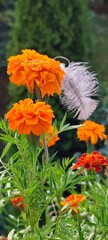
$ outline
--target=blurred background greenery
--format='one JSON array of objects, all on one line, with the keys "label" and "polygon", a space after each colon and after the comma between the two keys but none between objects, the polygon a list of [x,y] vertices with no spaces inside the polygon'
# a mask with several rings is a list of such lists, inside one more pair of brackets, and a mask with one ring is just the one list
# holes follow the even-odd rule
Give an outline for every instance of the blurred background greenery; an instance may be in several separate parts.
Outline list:
[{"label": "blurred background greenery", "polygon": [[[3,116],[7,109],[11,107],[13,103],[26,96],[26,90],[22,87],[18,87],[10,83],[6,74],[7,58],[12,55],[20,53],[22,49],[27,48],[34,49],[43,54],[53,57],[60,55],[67,57],[71,61],[83,61],[87,62],[92,66],[90,70],[96,71],[100,85],[99,92],[99,97],[100,103],[91,118],[100,123],[104,123],[106,127],[108,124],[108,81],[107,83],[108,74],[108,0],[67,0],[69,1],[61,0],[28,0],[24,1],[20,0],[7,0],[0,0],[0,32],[1,30],[0,39],[0,53],[1,57],[0,68],[1,76],[0,80],[1,84],[0,97],[2,100],[0,104],[1,116]],[[59,149],[58,154],[59,157],[68,156],[72,155],[76,150],[83,152],[85,147],[84,143],[79,144],[74,131],[61,134],[61,142],[58,142],[54,149]],[[63,117],[64,113],[63,107],[59,103],[59,98],[55,95],[50,101],[54,108],[55,114],[60,122]],[[73,118],[73,114],[69,114],[67,121],[74,125],[79,123],[76,118]]]}]

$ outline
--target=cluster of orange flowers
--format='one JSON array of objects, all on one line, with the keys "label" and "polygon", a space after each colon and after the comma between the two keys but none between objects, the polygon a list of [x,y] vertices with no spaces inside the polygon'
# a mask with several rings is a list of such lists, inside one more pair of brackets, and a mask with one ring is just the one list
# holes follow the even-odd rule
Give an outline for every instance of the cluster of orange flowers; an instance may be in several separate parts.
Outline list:
[{"label": "cluster of orange flowers", "polygon": [[43,98],[45,94],[49,95],[53,95],[55,93],[60,94],[61,90],[61,83],[63,79],[64,73],[60,66],[60,62],[39,53],[34,50],[24,49],[26,50],[23,50],[21,55],[13,56],[11,56],[8,60],[9,62],[7,72],[10,76],[10,81],[19,86],[22,85],[27,87],[30,93],[34,93],[35,85],[38,86],[41,92]]},{"label": "cluster of orange flowers", "polygon": [[107,135],[103,132],[105,132],[105,128],[103,124],[98,124],[90,120],[86,120],[88,121],[85,121],[83,126],[79,128],[78,127],[77,135],[79,140],[82,141],[88,142],[90,140],[93,145],[96,144],[99,138],[102,140],[106,139],[107,137]]},{"label": "cluster of orange flowers", "polygon": [[101,155],[99,152],[95,151],[93,151],[93,152],[89,154],[87,153],[82,154],[82,156],[81,157],[77,159],[77,161],[73,167],[73,170],[78,169],[76,168],[82,167],[88,170],[93,169],[94,169],[94,171],[98,173],[99,172],[102,170],[102,166],[108,166],[108,161],[105,156]]},{"label": "cluster of orange flowers", "polygon": [[63,207],[66,206],[69,208],[73,208],[71,209],[76,213],[80,212],[79,211],[79,204],[86,199],[86,197],[80,194],[72,194],[70,195],[64,199],[61,203],[61,204]]},{"label": "cluster of orange flowers", "polygon": [[[48,147],[53,145],[57,141],[59,140],[58,134],[58,130],[56,128],[56,135],[54,132],[52,124],[52,120],[54,116],[53,112],[50,106],[44,102],[41,102],[41,100],[45,95],[52,95],[55,93],[60,94],[61,90],[61,84],[64,76],[64,72],[60,66],[60,62],[39,53],[34,50],[24,49],[21,54],[16,56],[11,56],[8,60],[9,62],[7,72],[10,76],[10,81],[19,86],[22,85],[27,87],[30,93],[34,93],[35,89],[39,89],[41,95],[41,99],[34,103],[31,99],[20,100],[19,103],[15,103],[13,107],[6,115],[11,131],[17,130],[19,134],[28,134],[32,133],[37,136],[39,136],[44,133],[46,133],[46,139]],[[40,140],[41,146],[43,141]]]},{"label": "cluster of orange flowers", "polygon": [[12,198],[10,201],[14,207],[15,207],[21,210],[25,209],[24,198],[21,196],[17,196],[19,197]]}]

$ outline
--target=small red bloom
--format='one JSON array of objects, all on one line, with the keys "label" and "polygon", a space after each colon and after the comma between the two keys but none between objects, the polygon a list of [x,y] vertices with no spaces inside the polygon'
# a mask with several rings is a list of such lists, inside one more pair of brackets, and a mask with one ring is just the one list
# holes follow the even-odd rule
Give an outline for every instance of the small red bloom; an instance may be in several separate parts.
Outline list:
[{"label": "small red bloom", "polygon": [[98,173],[99,172],[102,170],[102,166],[108,166],[108,161],[105,156],[101,155],[99,152],[95,151],[93,151],[93,152],[89,154],[87,153],[82,154],[82,156],[81,157],[77,159],[77,161],[73,167],[73,170],[78,169],[76,168],[83,167],[84,169],[91,170],[89,169],[94,169],[94,171]]},{"label": "small red bloom", "polygon": [[10,201],[14,207],[16,207],[20,209],[21,210],[23,210],[25,208],[24,199],[22,196],[17,196],[19,197],[12,198]]}]

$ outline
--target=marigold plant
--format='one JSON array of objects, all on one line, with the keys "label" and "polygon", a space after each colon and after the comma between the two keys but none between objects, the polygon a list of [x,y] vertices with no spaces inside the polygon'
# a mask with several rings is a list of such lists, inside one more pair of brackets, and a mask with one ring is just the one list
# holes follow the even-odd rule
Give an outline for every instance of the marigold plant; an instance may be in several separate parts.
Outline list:
[{"label": "marigold plant", "polygon": [[[98,240],[103,239],[107,239],[108,233],[107,224],[108,226],[108,188],[107,190],[108,182],[108,162],[107,157],[103,156],[99,151],[94,151],[90,148],[93,144],[97,143],[98,139],[103,140],[107,138],[104,126],[88,120],[82,125],[71,126],[70,123],[66,123],[66,113],[59,125],[56,118],[53,124],[54,112],[48,103],[49,97],[44,95],[52,95],[55,93],[62,93],[60,97],[63,105],[70,111],[75,111],[79,119],[87,119],[95,109],[98,103],[94,98],[98,88],[98,83],[95,74],[88,71],[88,67],[82,63],[70,63],[68,60],[68,66],[57,61],[39,53],[34,50],[24,49],[20,55],[10,57],[7,71],[10,76],[11,82],[27,87],[30,93],[29,97],[14,104],[10,110],[6,115],[4,120],[0,119],[0,139],[5,141],[5,146],[0,157],[0,220],[3,215],[3,225],[0,221],[0,227],[4,228],[2,232],[0,228],[1,239],[4,240],[39,240],[54,239],[77,240],[94,239]],[[83,153],[74,164],[74,151],[71,157],[65,157],[58,159],[58,151],[53,152],[53,148],[49,150],[49,147],[54,145],[59,139],[61,133],[77,128],[78,139],[87,142],[87,153]],[[106,172],[102,171],[101,174],[96,174],[102,170],[105,166]],[[68,154],[68,144],[66,144],[66,149]],[[10,207],[10,202],[15,208]],[[63,136],[65,144],[65,134]],[[69,196],[64,199],[63,196]],[[82,202],[83,206],[79,207]],[[88,172],[85,170],[93,170]]]},{"label": "marigold plant", "polygon": [[47,132],[52,124],[52,118],[54,118],[54,115],[52,110],[50,106],[44,102],[33,102],[32,99],[26,98],[28,99],[22,100],[20,100],[19,103],[15,103],[13,107],[6,115],[6,117],[9,123],[10,129],[13,131],[17,129],[20,134],[30,134],[31,132],[36,135],[38,136],[43,133]]},{"label": "marigold plant", "polygon": [[78,127],[77,134],[78,138],[81,142],[82,141],[88,142],[90,140],[93,145],[97,143],[98,139],[99,139],[103,140],[107,138],[107,135],[105,133],[105,128],[103,124],[98,124],[90,120],[88,120],[84,122],[84,125],[79,128]]},{"label": "marigold plant", "polygon": [[81,157],[77,159],[77,161],[73,167],[73,170],[78,169],[76,168],[82,167],[84,169],[91,170],[89,169],[94,169],[94,171],[98,173],[99,172],[102,170],[102,166],[108,166],[108,162],[107,158],[100,153],[96,151],[93,151],[93,152],[89,154],[90,153],[85,153],[81,155]]},{"label": "marigold plant", "polygon": [[43,55],[39,53],[34,50],[30,50],[24,49],[26,50],[23,50],[21,55],[13,56],[11,56],[8,60],[9,62],[7,72],[10,76],[10,81],[19,86],[22,85],[27,86],[28,89],[30,93],[34,93],[35,86],[38,86],[41,92],[42,98],[43,98],[45,94],[49,95],[53,95],[55,93],[60,94],[61,90],[61,83],[63,79],[64,73],[60,65],[60,62],[48,57],[47,55]]}]

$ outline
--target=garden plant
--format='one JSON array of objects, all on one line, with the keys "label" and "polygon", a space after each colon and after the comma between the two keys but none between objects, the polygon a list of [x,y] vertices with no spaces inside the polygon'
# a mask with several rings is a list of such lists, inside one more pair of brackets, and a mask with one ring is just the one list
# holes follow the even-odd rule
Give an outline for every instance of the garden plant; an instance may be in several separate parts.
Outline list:
[{"label": "garden plant", "polygon": [[[24,86],[27,92],[27,97],[14,104],[10,110],[5,115],[4,119],[0,119],[0,138],[5,144],[0,159],[0,211],[2,216],[4,216],[4,227],[0,239],[3,240],[54,240],[104,240],[108,239],[108,161],[106,156],[96,149],[96,145],[98,141],[105,141],[107,145],[107,136],[104,125],[94,122],[89,118],[96,108],[98,103],[97,99],[98,83],[95,73],[89,71],[87,63],[74,62],[70,62],[67,58],[60,56],[53,58],[40,54],[34,50],[24,49],[19,55],[11,56],[8,60],[7,72],[12,83],[18,86]],[[50,153],[50,149],[60,140],[60,134],[67,131],[71,131],[76,128],[77,138],[86,145],[86,151],[78,156],[73,153],[71,158],[64,157],[63,159],[58,159],[57,152]],[[56,93],[59,95],[61,104],[66,112],[60,124],[58,124],[58,120],[55,116],[51,105],[49,105],[49,99],[54,97]],[[75,116],[82,121],[81,124],[72,126],[66,122],[67,112],[75,112]]]}]

